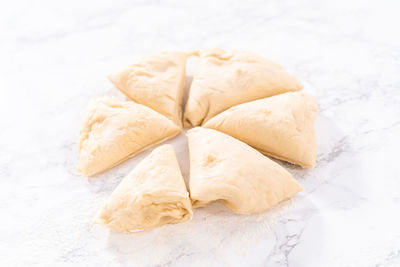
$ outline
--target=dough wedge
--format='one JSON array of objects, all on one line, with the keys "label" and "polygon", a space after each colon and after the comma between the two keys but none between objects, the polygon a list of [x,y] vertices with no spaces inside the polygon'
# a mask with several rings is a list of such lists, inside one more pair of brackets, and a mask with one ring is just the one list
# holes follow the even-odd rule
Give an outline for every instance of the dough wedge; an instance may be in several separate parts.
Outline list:
[{"label": "dough wedge", "polygon": [[86,176],[91,176],[104,171],[120,163],[148,147],[161,142],[174,136],[181,132],[181,129],[175,124],[164,116],[145,106],[131,101],[124,101],[109,97],[102,97],[91,101],[86,111],[80,132],[79,139],[79,153],[78,172]]},{"label": "dough wedge", "polygon": [[162,53],[146,56],[142,58],[135,63],[122,70],[108,76],[109,79],[115,87],[123,93],[129,98],[137,103],[145,105],[164,115],[181,127],[182,125],[182,100],[184,91],[186,66],[187,59],[191,53],[179,52],[162,52]]},{"label": "dough wedge", "polygon": [[199,127],[187,131],[190,157],[190,194],[192,201],[194,207],[200,207],[217,200],[221,201],[230,209],[235,212],[245,214],[261,212],[270,209],[282,201],[293,196],[302,189],[300,185],[294,179],[291,174],[278,164],[246,144],[226,134],[210,129]]},{"label": "dough wedge", "polygon": [[318,110],[315,98],[307,94],[299,92],[291,92],[254,101],[235,106],[223,112],[206,122],[204,127],[214,129],[223,132],[236,138],[246,143],[267,155],[305,167],[314,167],[316,160],[317,146],[314,126]]},{"label": "dough wedge", "polygon": [[250,52],[236,50],[226,51],[216,48],[202,50],[198,53],[200,57],[199,63],[192,82],[184,115],[184,127],[201,125],[219,113],[233,106],[250,101],[292,91],[302,90],[302,86],[296,78],[286,72],[282,66]]},{"label": "dough wedge", "polygon": [[96,223],[116,231],[131,232],[147,230],[167,224],[172,223],[179,223],[189,220],[192,216],[192,208],[190,199],[177,160],[173,147],[170,145],[163,145],[155,149],[132,170],[121,182],[110,196],[95,218],[94,223]]}]

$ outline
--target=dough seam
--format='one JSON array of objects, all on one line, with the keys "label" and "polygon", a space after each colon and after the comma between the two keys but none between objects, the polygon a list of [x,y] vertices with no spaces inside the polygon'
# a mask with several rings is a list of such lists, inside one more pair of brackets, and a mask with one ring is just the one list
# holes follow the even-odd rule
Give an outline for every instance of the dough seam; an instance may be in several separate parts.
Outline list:
[{"label": "dough seam", "polygon": [[273,153],[268,152],[258,149],[254,147],[253,148],[259,151],[263,154],[267,156],[269,156],[283,161],[288,162],[292,164],[294,164],[304,168],[313,168],[313,165],[312,165],[301,163],[297,161],[281,156],[279,156]]}]

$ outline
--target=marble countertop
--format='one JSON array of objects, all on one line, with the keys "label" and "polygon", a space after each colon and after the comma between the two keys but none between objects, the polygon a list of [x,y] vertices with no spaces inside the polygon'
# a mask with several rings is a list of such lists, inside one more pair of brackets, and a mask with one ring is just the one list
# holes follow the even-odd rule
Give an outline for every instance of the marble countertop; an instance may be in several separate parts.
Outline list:
[{"label": "marble countertop", "polygon": [[[0,266],[305,266],[400,266],[400,164],[398,159],[400,129],[400,22],[398,1],[305,1],[199,1],[191,3],[186,1],[31,1],[4,1],[0,5],[0,124]],[[149,53],[172,49],[192,50],[212,46],[250,50],[280,63],[303,82],[305,91],[316,96],[320,110],[316,125],[319,153],[315,169],[305,170],[284,164],[305,189],[298,196],[267,212],[249,216],[235,215],[219,203],[197,210],[192,221],[135,234],[116,233],[91,223],[92,216],[119,182],[147,152],[93,179],[87,179],[76,174],[77,152],[77,136],[83,109],[91,97],[108,94],[120,96],[105,77],[112,71],[131,63],[135,58]],[[184,135],[172,140],[183,162],[187,152]],[[187,177],[187,167],[182,171]]]}]

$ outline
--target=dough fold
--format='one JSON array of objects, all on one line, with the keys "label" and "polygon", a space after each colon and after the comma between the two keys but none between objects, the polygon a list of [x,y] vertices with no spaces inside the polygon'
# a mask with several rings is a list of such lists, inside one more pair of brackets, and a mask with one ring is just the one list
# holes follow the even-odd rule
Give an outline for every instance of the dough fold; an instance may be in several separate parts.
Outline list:
[{"label": "dough fold", "polygon": [[150,229],[170,223],[177,223],[189,220],[192,216],[192,208],[189,196],[177,160],[173,147],[170,145],[162,145],[152,151],[150,155],[144,159],[124,178],[111,195],[99,212],[94,221],[96,223],[117,231],[127,232],[131,232]]},{"label": "dough fold", "polygon": [[164,116],[145,106],[129,101],[123,101],[109,97],[102,97],[91,101],[86,111],[80,132],[79,145],[79,149],[80,155],[78,165],[78,171],[86,176],[91,176],[106,170],[118,164],[149,146],[155,144],[172,137],[180,133],[181,129],[175,124]]},{"label": "dough fold", "polygon": [[227,110],[219,114],[205,123],[204,127],[210,128],[223,132],[240,140],[259,150],[264,154],[305,167],[314,167],[316,160],[316,139],[314,125],[318,110],[315,98],[304,93],[298,92],[293,92],[270,97],[238,105]]},{"label": "dough fold", "polygon": [[197,127],[187,132],[188,138],[190,158],[190,194],[192,201],[194,207],[204,206],[211,202],[219,200],[234,212],[245,214],[254,213],[264,211],[276,205],[283,200],[291,197],[302,190],[301,186],[294,180],[291,174],[282,167],[259,152],[246,144],[226,134],[210,129]]},{"label": "dough fold", "polygon": [[235,105],[258,99],[267,97],[291,91],[297,91],[302,89],[302,86],[297,79],[286,72],[283,67],[275,63],[250,52],[237,50],[225,51],[221,49],[216,48],[212,49],[207,49],[199,51],[200,60],[192,82],[184,115],[184,127],[201,125],[214,116],[223,111]]},{"label": "dough fold", "polygon": [[147,56],[142,58],[135,63],[129,66],[123,70],[113,74],[108,77],[115,87],[131,99],[136,102],[147,106],[162,114],[174,122],[181,127],[182,125],[182,100],[184,91],[186,63],[188,57],[191,53],[179,52],[164,52]]}]

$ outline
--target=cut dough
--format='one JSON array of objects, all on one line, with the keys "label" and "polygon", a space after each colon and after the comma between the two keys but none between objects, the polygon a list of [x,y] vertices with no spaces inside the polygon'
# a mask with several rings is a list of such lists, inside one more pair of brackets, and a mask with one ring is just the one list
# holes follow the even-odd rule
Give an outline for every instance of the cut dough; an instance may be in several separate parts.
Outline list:
[{"label": "cut dough", "polygon": [[293,92],[275,96],[242,104],[231,108],[209,120],[204,126],[205,127],[221,131],[234,137],[252,146],[267,155],[296,164],[306,167],[314,167],[316,159],[316,140],[314,126],[317,113],[317,105],[314,97],[298,92]]},{"label": "cut dough", "polygon": [[168,118],[175,122],[178,126],[182,126],[182,101],[184,89],[185,79],[186,60],[190,54],[182,52],[163,52],[163,53],[147,56],[142,58],[138,62],[115,74],[109,75],[109,79],[114,85],[118,89],[128,97],[136,102],[147,106],[164,115]]},{"label": "cut dough", "polygon": [[212,117],[225,110],[235,105],[254,100],[291,91],[297,91],[302,89],[302,86],[297,79],[286,72],[283,67],[277,64],[250,52],[240,51],[235,50],[227,51],[215,48],[203,50],[199,52],[200,60],[192,82],[184,116],[184,126],[195,126],[203,124]]},{"label": "cut dough", "polygon": [[145,106],[129,101],[122,101],[114,98],[106,97],[92,100],[87,109],[81,130],[79,144],[80,156],[77,170],[86,176],[90,176],[106,170],[116,165],[151,145],[155,144],[172,137],[180,133],[181,129],[171,121],[160,114]]},{"label": "cut dough", "polygon": [[177,160],[173,147],[170,145],[163,145],[153,150],[151,154],[138,164],[121,182],[111,195],[97,216],[94,222],[117,231],[128,232],[142,230],[146,230],[170,223],[177,223],[187,221],[192,217],[192,208],[189,196]]},{"label": "cut dough", "polygon": [[188,131],[188,138],[190,158],[190,193],[194,207],[204,206],[213,201],[220,200],[229,208],[234,212],[246,214],[264,211],[276,205],[283,200],[291,197],[303,189],[300,186],[293,178],[291,174],[278,164],[268,158],[246,144],[226,134],[210,129],[198,127]]}]

